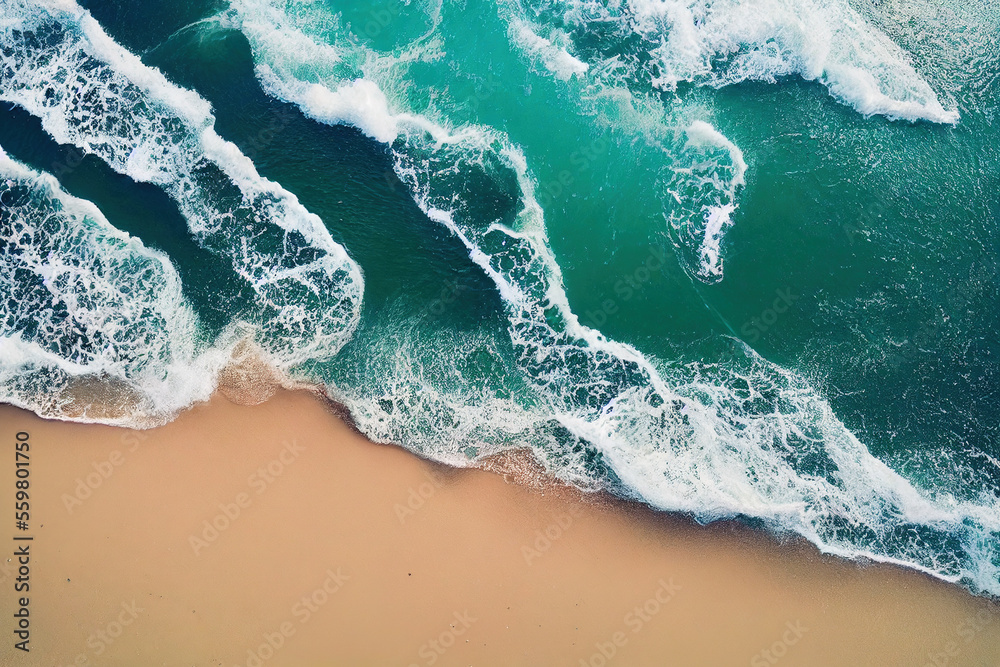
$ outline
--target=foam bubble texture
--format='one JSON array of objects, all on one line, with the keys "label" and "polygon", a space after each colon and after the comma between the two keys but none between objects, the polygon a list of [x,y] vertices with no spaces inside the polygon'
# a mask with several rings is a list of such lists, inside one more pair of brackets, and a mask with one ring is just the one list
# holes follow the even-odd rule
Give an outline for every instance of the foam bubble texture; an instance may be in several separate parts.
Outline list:
[{"label": "foam bubble texture", "polygon": [[553,35],[554,41],[538,34],[539,28],[519,18],[514,18],[510,23],[509,33],[512,41],[529,54],[531,58],[538,61],[550,72],[560,79],[567,80],[576,75],[584,74],[588,69],[588,65],[572,56],[563,44],[568,40],[564,32],[556,30]]},{"label": "foam bubble texture", "polygon": [[667,202],[665,210],[670,236],[687,268],[705,282],[718,282],[723,276],[722,240],[727,229],[732,226],[732,215],[737,206],[737,192],[743,186],[747,167],[741,150],[709,124],[703,121],[694,121],[684,132],[684,140],[677,153],[678,158],[668,169],[670,174],[664,179]]},{"label": "foam bubble texture", "polygon": [[310,359],[330,358],[347,342],[360,317],[363,283],[360,269],[331,237],[319,218],[305,210],[293,195],[258,175],[251,161],[217,134],[208,103],[195,94],[174,85],[108,37],[92,17],[72,2],[27,3],[15,0],[5,3],[5,17],[0,27],[0,98],[20,105],[41,119],[46,132],[62,143],[70,143],[105,160],[111,167],[135,180],[157,184],[173,197],[199,242],[231,263],[232,269],[250,284],[256,295],[256,311],[240,314],[242,319],[259,328],[258,340],[279,367],[288,368]]},{"label": "foam bubble texture", "polygon": [[[309,114],[327,122],[350,122],[351,113],[368,114],[367,108],[343,109],[350,97],[338,95],[334,112],[324,114],[320,96],[295,95],[302,86],[325,86],[331,95],[362,78],[382,90],[394,131],[387,134],[399,176],[427,216],[448,228],[467,248],[471,259],[492,279],[505,303],[513,360],[524,383],[517,408],[458,412],[463,402],[487,405],[460,382],[443,388],[443,371],[426,372],[407,346],[387,372],[383,395],[334,387],[371,436],[411,444],[428,456],[454,461],[454,443],[480,438],[489,450],[522,444],[509,439],[524,438],[550,472],[585,486],[603,485],[663,509],[689,512],[704,521],[740,515],[758,518],[778,530],[794,530],[828,552],[903,563],[993,593],[1000,591],[996,536],[1000,535],[1000,510],[996,497],[960,501],[939,490],[919,489],[873,456],[838,420],[826,402],[801,378],[766,361],[733,340],[695,357],[725,362],[656,360],[581,325],[568,305],[560,269],[550,249],[526,156],[500,130],[476,125],[453,130],[435,111],[404,107],[405,67],[385,68],[384,58],[338,29],[316,33],[279,9],[256,0],[236,3],[237,25],[245,25],[260,71],[278,80],[269,86],[274,95],[285,92]],[[854,19],[843,5],[773,3],[752,12],[749,3],[712,3],[714,13],[688,22],[679,2],[652,5],[610,5],[640,18],[641,35],[654,32],[659,45],[672,26],[675,82],[686,78],[714,85],[794,73],[822,80],[835,95],[856,104],[860,111],[914,119],[954,120],[895,49]],[[717,246],[746,169],[740,150],[705,122],[686,125],[672,183],[687,216],[678,227],[692,239],[693,262],[709,275],[721,267]],[[500,187],[516,181],[522,206],[515,220],[498,221],[462,196],[486,180]],[[342,61],[360,64],[348,74],[338,66],[311,75],[291,65],[303,39],[323,41],[333,36],[329,45]],[[826,24],[831,51],[827,55],[807,49],[809,24]],[[567,35],[578,25],[600,32],[584,13],[595,9],[577,2],[566,12]],[[623,69],[605,64],[588,69],[588,76],[619,76]],[[275,21],[279,29],[263,37],[261,15]],[[667,61],[651,57],[668,86]],[[572,57],[592,64],[578,45]],[[867,85],[848,91],[854,76]],[[623,18],[611,31],[633,27]],[[715,70],[717,51],[727,57]],[[515,429],[497,427],[497,423],[519,424]],[[281,35],[296,34],[286,47]]]},{"label": "foam bubble texture", "polygon": [[[48,417],[138,425],[162,422],[194,401],[208,399],[223,353],[206,351],[194,313],[183,297],[179,276],[167,257],[112,227],[94,205],[66,194],[52,177],[34,172],[10,159],[0,149],[0,289],[5,297],[0,302],[0,400],[25,407]],[[97,397],[86,388],[95,380],[114,390]]]},{"label": "foam bubble texture", "polygon": [[773,82],[782,77],[796,76],[823,84],[836,99],[867,115],[882,115],[892,119],[954,123],[960,118],[957,109],[946,107],[925,79],[916,71],[905,52],[843,0],[633,0],[606,4],[592,0],[534,3],[530,9],[573,37],[576,57],[594,65],[613,59],[620,64],[618,76],[662,90],[673,90],[682,82],[719,87],[750,80]]}]

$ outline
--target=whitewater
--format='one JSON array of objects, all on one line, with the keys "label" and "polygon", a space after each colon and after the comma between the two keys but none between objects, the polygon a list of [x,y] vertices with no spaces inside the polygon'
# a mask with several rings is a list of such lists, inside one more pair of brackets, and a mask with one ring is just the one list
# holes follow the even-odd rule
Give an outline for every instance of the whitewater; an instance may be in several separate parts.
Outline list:
[{"label": "whitewater", "polygon": [[[573,192],[613,190],[632,176],[627,155],[657,166],[636,176],[642,209],[658,220],[661,248],[672,253],[696,292],[727,281],[726,258],[754,165],[748,151],[718,128],[721,113],[705,95],[751,82],[775,86],[791,77],[818,85],[851,113],[899,124],[960,125],[957,101],[919,73],[910,55],[848,2],[697,2],[423,3],[334,9],[320,3],[235,0],[226,10],[179,31],[210,36],[237,32],[248,42],[261,90],[321,125],[350,125],[384,148],[395,177],[425,217],[458,243],[502,304],[494,321],[465,331],[392,310],[365,321],[365,277],[350,251],[287,188],[260,175],[253,161],[216,131],[212,106],[114,41],[91,14],[72,2],[5,2],[0,32],[0,98],[37,117],[49,137],[94,156],[136,182],[155,184],[175,202],[193,238],[249,288],[222,332],[209,336],[186,296],[170,258],[115,229],[94,205],[63,191],[58,181],[2,154],[0,172],[18,205],[2,208],[4,258],[0,282],[18,294],[0,309],[0,398],[48,416],[144,426],[163,422],[209,394],[238,341],[253,339],[266,361],[296,380],[322,384],[368,436],[453,465],[475,465],[478,458],[514,447],[528,447],[549,473],[589,491],[603,489],[705,522],[741,516],[780,534],[800,534],[828,553],[907,565],[984,593],[1000,594],[1000,497],[988,487],[966,493],[906,476],[870,451],[841,420],[810,378],[765,358],[731,331],[702,344],[702,355],[652,353],[601,331],[574,311],[549,220],[573,220]],[[121,388],[113,417],[79,404],[73,387],[92,378]],[[471,51],[462,17],[473,10],[486,17],[482,41]],[[565,150],[580,143],[534,128],[558,116],[558,129],[590,138],[590,151]]]}]

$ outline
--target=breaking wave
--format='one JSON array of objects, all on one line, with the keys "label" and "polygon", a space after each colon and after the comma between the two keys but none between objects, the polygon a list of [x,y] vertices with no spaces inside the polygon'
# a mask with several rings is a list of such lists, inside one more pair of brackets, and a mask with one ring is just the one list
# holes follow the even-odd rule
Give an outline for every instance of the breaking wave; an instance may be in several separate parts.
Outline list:
[{"label": "breaking wave", "polygon": [[0,24],[0,99],[18,104],[40,119],[44,128],[55,139],[100,157],[117,171],[137,181],[157,184],[174,199],[198,242],[228,262],[255,293],[254,308],[237,316],[257,330],[258,341],[276,366],[288,369],[311,359],[331,358],[349,339],[360,317],[363,283],[361,272],[316,216],[305,210],[295,197],[276,184],[260,177],[251,161],[216,133],[209,104],[192,92],[177,87],[108,37],[91,15],[72,2],[29,3],[12,0],[4,4],[6,16]]},{"label": "breaking wave", "polygon": [[[504,300],[513,360],[525,384],[518,401],[450,419],[425,418],[458,413],[459,405],[480,405],[470,394],[423,370],[433,355],[408,343],[394,351],[395,366],[384,377],[368,378],[368,387],[334,387],[373,438],[391,438],[443,460],[456,460],[456,443],[502,447],[513,438],[529,443],[550,472],[583,486],[604,486],[664,509],[689,512],[703,521],[739,515],[760,519],[775,530],[799,532],[827,552],[906,564],[987,591],[1000,591],[996,547],[1000,522],[997,498],[986,494],[975,501],[960,501],[946,493],[917,488],[869,453],[804,379],[764,360],[738,341],[728,341],[698,357],[727,360],[719,364],[656,359],[581,325],[567,302],[560,268],[549,246],[528,155],[500,129],[449,115],[462,106],[441,92],[430,106],[409,95],[407,75],[440,61],[447,44],[448,8],[424,8],[430,29],[414,40],[379,51],[331,14],[317,20],[316,8],[290,15],[279,5],[256,0],[239,0],[226,20],[249,38],[264,88],[322,123],[350,123],[391,148],[397,174],[427,216],[453,232]],[[691,6],[671,2],[643,5],[573,3],[535,12],[526,24],[504,4],[499,11],[505,34],[531,63],[567,86],[592,77],[577,111],[598,117],[609,105],[630,110],[640,139],[661,142],[670,167],[663,188],[678,208],[665,211],[674,240],[692,271],[711,281],[721,274],[720,244],[747,169],[741,150],[704,120],[678,125],[645,96],[633,94],[637,73],[656,71],[655,88],[672,89],[684,80],[712,86],[796,74],[823,82],[833,95],[862,111],[911,120],[955,121],[895,47],[856,17],[847,5],[770,2],[763,12],[745,3],[711,3],[696,21]],[[465,195],[486,181],[498,189],[515,187],[519,206],[509,213],[483,209]],[[660,44],[619,66],[607,59],[608,40]],[[807,48],[817,36],[825,39],[825,54]],[[517,429],[492,429],[489,424],[506,420]],[[594,80],[610,82],[595,96]],[[455,437],[458,422],[471,438]],[[810,26],[826,27],[812,36]]]},{"label": "breaking wave", "polygon": [[35,172],[12,160],[0,149],[0,288],[6,297],[0,303],[0,400],[52,417],[133,425],[159,423],[194,402],[207,399],[213,390],[216,373],[228,355],[205,348],[195,315],[183,296],[180,278],[168,258],[112,227],[94,205],[63,192],[53,177]]}]

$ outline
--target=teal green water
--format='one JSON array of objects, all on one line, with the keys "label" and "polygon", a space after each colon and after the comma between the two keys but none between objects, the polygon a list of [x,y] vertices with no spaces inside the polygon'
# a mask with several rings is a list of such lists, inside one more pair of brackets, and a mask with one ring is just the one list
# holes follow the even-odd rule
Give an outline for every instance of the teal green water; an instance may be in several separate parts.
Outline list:
[{"label": "teal green water", "polygon": [[[459,466],[508,447],[528,445],[550,471],[587,489],[602,488],[705,521],[738,515],[771,530],[798,532],[832,553],[903,562],[989,593],[1000,594],[1000,431],[998,426],[1000,177],[996,115],[1000,101],[1000,13],[987,2],[533,2],[213,2],[81,3],[91,16],[3,0],[11,24],[0,28],[0,146],[4,150],[3,282],[11,294],[0,313],[0,398],[58,416],[61,393],[81,376],[100,375],[132,387],[121,422],[161,421],[208,394],[235,341],[252,336],[266,357],[292,376],[324,384],[368,435]],[[142,243],[110,240],[117,229]],[[139,283],[122,278],[150,266]]]}]

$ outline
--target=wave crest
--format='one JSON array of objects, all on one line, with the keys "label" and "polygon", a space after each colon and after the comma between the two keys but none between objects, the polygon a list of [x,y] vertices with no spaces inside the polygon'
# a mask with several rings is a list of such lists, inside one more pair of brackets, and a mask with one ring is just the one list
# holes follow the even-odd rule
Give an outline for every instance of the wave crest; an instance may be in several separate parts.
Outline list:
[{"label": "wave crest", "polygon": [[15,0],[4,5],[8,16],[0,26],[0,99],[18,104],[41,119],[43,127],[55,139],[99,156],[117,171],[138,181],[156,184],[174,199],[198,242],[226,260],[254,291],[256,310],[240,314],[242,319],[259,328],[260,342],[279,367],[290,368],[307,360],[332,357],[349,339],[359,320],[364,284],[360,268],[332,238],[320,219],[303,208],[292,194],[258,175],[252,161],[216,133],[209,104],[196,94],[176,86],[107,36],[91,15],[72,2],[27,3]]}]

